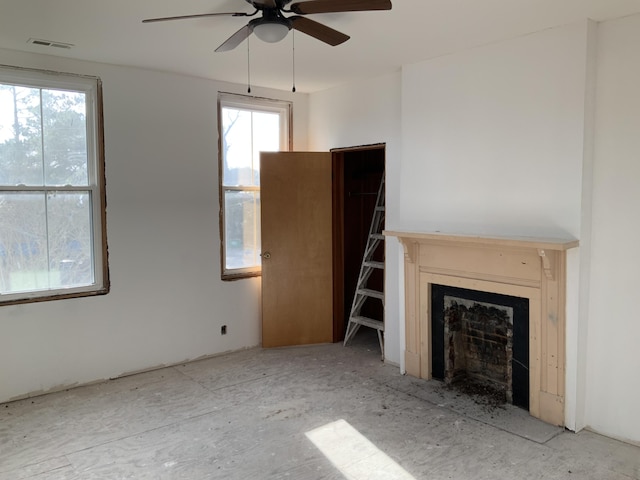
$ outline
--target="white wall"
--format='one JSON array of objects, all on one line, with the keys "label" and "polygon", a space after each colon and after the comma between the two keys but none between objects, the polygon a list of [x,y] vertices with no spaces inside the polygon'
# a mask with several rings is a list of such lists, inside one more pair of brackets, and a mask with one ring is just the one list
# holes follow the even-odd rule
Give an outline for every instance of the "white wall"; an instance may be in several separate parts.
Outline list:
[{"label": "white wall", "polygon": [[[0,401],[116,376],[127,373],[256,345],[260,342],[260,279],[221,282],[219,254],[216,103],[218,90],[245,93],[247,87],[170,74],[0,50],[0,63],[101,76],[103,82],[107,192],[107,229],[112,290],[107,296],[0,307]],[[253,88],[253,95],[294,100],[294,147],[300,150],[306,149],[308,96]],[[228,325],[227,336],[219,334],[222,324]]]},{"label": "white wall", "polygon": [[640,223],[638,212],[640,203],[640,14],[603,23],[599,27],[595,149],[593,179],[593,231],[590,300],[588,334],[586,417],[587,425],[599,432],[640,443],[640,415],[639,411],[640,387],[640,317],[636,303],[639,289],[640,253],[638,242],[640,235]]},{"label": "white wall", "polygon": [[[386,143],[386,220],[385,229],[393,229],[395,220],[399,217],[399,178],[401,167],[401,159],[400,72],[334,88],[323,92],[315,93],[310,96],[309,145],[311,150],[325,151],[330,149],[380,143]],[[394,239],[388,239],[385,243],[386,266],[385,271],[385,359],[388,363],[401,364],[401,326],[403,299],[399,287],[399,243]]]},{"label": "white wall", "polygon": [[578,237],[580,233],[581,175],[583,140],[585,54],[585,25],[575,25],[550,30],[408,66],[403,69],[403,167],[401,175],[400,224],[407,229],[440,230],[445,232],[562,237]]}]

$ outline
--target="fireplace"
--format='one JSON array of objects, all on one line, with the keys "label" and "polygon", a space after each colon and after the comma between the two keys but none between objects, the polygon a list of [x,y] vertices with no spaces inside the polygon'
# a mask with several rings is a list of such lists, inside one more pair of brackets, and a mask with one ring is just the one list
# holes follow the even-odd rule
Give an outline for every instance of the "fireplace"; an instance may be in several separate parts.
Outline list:
[{"label": "fireplace", "polygon": [[[556,425],[564,425],[565,367],[565,321],[566,251],[579,245],[577,240],[464,236],[438,233],[396,232],[385,231],[385,235],[398,237],[405,250],[404,276],[405,280],[405,338],[404,365],[407,374],[427,380],[445,376],[434,357],[446,354],[433,353],[438,347],[433,328],[438,323],[436,310],[444,310],[433,291],[434,285],[517,298],[525,301],[529,307],[524,322],[529,331],[525,334],[516,332],[522,328],[522,322],[513,319],[510,348],[508,328],[495,337],[508,337],[504,346],[507,375],[502,387],[505,393],[511,388],[512,401],[527,405],[531,415]],[[516,374],[516,380],[522,373],[528,388],[524,394],[529,400],[522,402],[519,398],[523,390],[507,386],[513,379],[513,368],[525,370]],[[496,304],[494,300],[486,301],[462,297],[465,303],[449,299],[449,307],[455,301],[459,311],[473,307],[473,303],[488,304],[487,310]],[[447,341],[453,344],[453,360],[460,364],[462,358],[455,347],[465,342],[464,335],[448,333]],[[512,343],[517,337],[526,343],[525,349]],[[490,375],[497,378],[502,374],[497,370]],[[521,362],[523,355],[528,357],[528,364]],[[450,360],[451,350],[444,358]],[[452,382],[457,372],[451,372]],[[463,327],[454,324],[453,330]],[[509,381],[509,364],[512,370]],[[469,371],[457,374],[468,375]],[[489,361],[481,358],[480,363]]]},{"label": "fireplace", "polygon": [[431,327],[432,377],[443,381],[448,385],[460,388],[464,391],[490,395],[492,399],[529,409],[529,316],[527,299],[441,285],[431,284],[432,318]]}]

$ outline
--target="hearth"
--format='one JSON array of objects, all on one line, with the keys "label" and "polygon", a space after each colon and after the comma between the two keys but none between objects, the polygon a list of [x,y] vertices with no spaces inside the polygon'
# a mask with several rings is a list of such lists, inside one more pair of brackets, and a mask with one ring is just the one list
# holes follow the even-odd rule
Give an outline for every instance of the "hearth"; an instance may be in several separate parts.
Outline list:
[{"label": "hearth", "polygon": [[498,402],[513,404],[528,410],[529,406],[529,313],[528,299],[443,285],[431,284],[432,320],[432,376],[466,393],[488,395]]}]

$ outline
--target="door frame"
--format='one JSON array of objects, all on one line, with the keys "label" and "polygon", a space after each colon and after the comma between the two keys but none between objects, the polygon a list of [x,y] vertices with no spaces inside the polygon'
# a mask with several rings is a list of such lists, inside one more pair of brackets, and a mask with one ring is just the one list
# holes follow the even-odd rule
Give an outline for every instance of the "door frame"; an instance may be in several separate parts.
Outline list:
[{"label": "door frame", "polygon": [[333,342],[341,342],[345,334],[345,324],[344,320],[345,310],[344,302],[345,296],[344,273],[345,264],[344,255],[344,179],[345,154],[356,152],[376,151],[383,150],[384,158],[383,176],[386,171],[386,142],[357,146],[331,149],[332,173],[333,178],[332,187],[332,205],[333,213],[332,217],[333,255]]}]

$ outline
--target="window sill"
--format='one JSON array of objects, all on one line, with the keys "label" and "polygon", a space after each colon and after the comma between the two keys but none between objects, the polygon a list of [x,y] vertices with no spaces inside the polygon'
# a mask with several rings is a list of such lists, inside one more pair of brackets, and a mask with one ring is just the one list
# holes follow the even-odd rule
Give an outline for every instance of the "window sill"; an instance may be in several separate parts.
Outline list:
[{"label": "window sill", "polygon": [[221,277],[222,281],[232,281],[239,280],[256,277],[261,277],[261,270],[257,271],[246,272],[223,273]]}]

